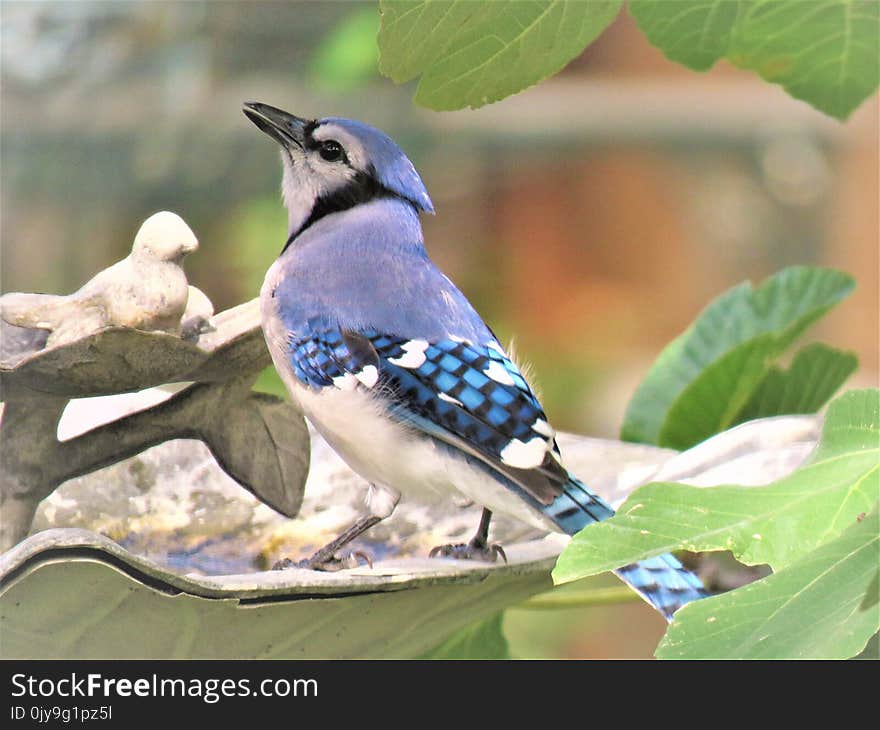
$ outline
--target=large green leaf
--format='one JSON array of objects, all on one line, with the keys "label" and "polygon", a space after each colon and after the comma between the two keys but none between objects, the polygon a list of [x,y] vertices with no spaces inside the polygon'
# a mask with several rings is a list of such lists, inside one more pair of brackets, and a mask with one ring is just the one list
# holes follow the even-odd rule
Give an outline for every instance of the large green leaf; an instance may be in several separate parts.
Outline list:
[{"label": "large green leaf", "polygon": [[838,537],[773,575],[726,594],[687,605],[679,612],[655,654],[660,658],[845,658],[857,655],[880,628],[880,597],[877,592],[880,575],[880,514],[876,510],[856,521]]},{"label": "large green leaf", "polygon": [[854,353],[840,351],[820,343],[813,343],[800,350],[787,371],[774,367],[769,370],[745,407],[737,414],[736,423],[759,418],[787,414],[807,414],[817,412],[834,394],[845,381],[857,368],[858,358]]},{"label": "large green leaf", "polygon": [[750,0],[641,0],[630,0],[629,11],[651,43],[661,49],[668,58],[695,70],[703,71],[708,69],[727,53],[738,15]]},{"label": "large green leaf", "polygon": [[862,0],[632,0],[628,8],[647,38],[670,58],[696,70],[706,70],[722,57],[741,67],[755,71],[765,80],[779,84],[790,94],[837,118],[844,119],[880,84],[880,58],[877,53],[880,34],[880,3]]},{"label": "large green leaf", "polygon": [[380,71],[399,84],[422,75],[414,100],[437,111],[482,106],[518,92],[561,70],[604,30],[618,14],[622,0],[592,0],[586,3],[581,0],[499,0],[495,2],[478,2],[455,0],[380,0],[382,23],[378,39],[380,50]]},{"label": "large green leaf", "polygon": [[876,1],[854,0],[792,0],[782,3],[777,0],[761,0],[751,4],[738,22],[729,54],[730,61],[741,67],[754,70],[765,80],[780,84],[790,94],[837,118],[844,119],[866,98],[876,90],[880,79],[880,58],[878,54],[878,39],[880,35],[880,5]]},{"label": "large green leaf", "polygon": [[873,389],[844,393],[829,406],[819,447],[801,468],[775,483],[762,487],[727,486],[703,488],[667,483],[653,483],[634,491],[615,516],[604,522],[590,526],[574,536],[559,558],[552,577],[559,584],[629,564],[646,557],[678,549],[698,551],[729,550],[745,564],[768,564],[777,571],[839,535],[880,499],[880,391]]},{"label": "large green leaf", "polygon": [[503,612],[499,612],[491,617],[459,630],[440,645],[422,657],[426,659],[503,659],[510,658],[508,644],[503,631]]},{"label": "large green leaf", "polygon": [[628,406],[621,434],[623,440],[650,443],[684,450],[738,422],[738,415],[747,407],[769,372],[773,362],[806,328],[852,291],[854,283],[850,276],[839,271],[809,267],[791,267],[776,274],[755,289],[748,283],[741,284],[713,301],[689,328],[663,351],[637,390]]}]

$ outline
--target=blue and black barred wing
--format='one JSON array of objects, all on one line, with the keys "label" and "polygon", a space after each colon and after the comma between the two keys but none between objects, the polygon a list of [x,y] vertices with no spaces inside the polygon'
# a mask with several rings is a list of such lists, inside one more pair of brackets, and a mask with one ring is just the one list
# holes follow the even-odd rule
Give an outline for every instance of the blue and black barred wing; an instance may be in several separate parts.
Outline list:
[{"label": "blue and black barred wing", "polygon": [[537,398],[514,363],[495,341],[481,345],[454,337],[434,342],[385,335],[374,331],[355,332],[322,327],[316,321],[308,335],[291,341],[291,357],[295,374],[304,383],[316,388],[376,387],[386,400],[393,416],[478,459],[535,502],[567,532],[578,531],[585,523],[609,517],[613,511],[568,474],[559,462],[559,452],[553,431]]},{"label": "blue and black barred wing", "polygon": [[355,332],[325,327],[314,327],[307,334],[293,338],[290,344],[290,358],[295,376],[305,385],[318,389],[329,387],[344,389],[356,387],[358,383],[371,389],[379,380],[379,356],[368,338]]},{"label": "blue and black barred wing", "polygon": [[446,339],[434,342],[377,336],[370,339],[380,359],[380,380],[389,387],[396,416],[420,428],[430,435],[473,456],[514,483],[542,505],[548,505],[561,495],[569,476],[558,460],[559,453],[554,434],[539,402],[515,365],[495,342],[480,345],[459,339]]}]

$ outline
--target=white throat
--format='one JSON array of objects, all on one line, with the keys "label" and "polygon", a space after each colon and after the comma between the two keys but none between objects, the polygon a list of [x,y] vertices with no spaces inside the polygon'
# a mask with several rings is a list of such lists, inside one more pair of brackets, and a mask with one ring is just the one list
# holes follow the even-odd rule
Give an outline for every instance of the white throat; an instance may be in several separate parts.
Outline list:
[{"label": "white throat", "polygon": [[282,197],[288,212],[288,236],[299,231],[310,215],[316,202],[323,197],[345,187],[355,176],[355,170],[344,164],[325,162],[308,154],[297,155],[292,161],[288,156],[289,152],[283,151]]},{"label": "white throat", "polygon": [[282,179],[282,198],[288,213],[288,235],[298,231],[308,218],[319,195],[319,191],[315,185],[313,176],[304,174],[303,165],[300,161],[294,166],[285,160]]}]

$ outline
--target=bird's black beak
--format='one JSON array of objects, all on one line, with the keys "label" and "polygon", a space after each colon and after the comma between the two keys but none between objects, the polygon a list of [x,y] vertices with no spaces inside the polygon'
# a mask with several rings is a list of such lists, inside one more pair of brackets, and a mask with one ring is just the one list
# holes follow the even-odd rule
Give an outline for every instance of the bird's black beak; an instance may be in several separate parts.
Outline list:
[{"label": "bird's black beak", "polygon": [[243,107],[243,112],[258,128],[286,147],[294,145],[302,149],[304,146],[307,128],[314,123],[310,120],[302,119],[277,108],[257,102],[244,102]]}]

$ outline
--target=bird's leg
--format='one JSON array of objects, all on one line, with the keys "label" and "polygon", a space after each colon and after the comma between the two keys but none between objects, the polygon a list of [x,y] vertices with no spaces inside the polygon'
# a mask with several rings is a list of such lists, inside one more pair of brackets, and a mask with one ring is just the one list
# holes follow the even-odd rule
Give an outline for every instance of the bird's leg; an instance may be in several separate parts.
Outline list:
[{"label": "bird's leg", "polygon": [[448,557],[456,559],[479,560],[486,562],[495,562],[499,556],[507,563],[506,554],[501,546],[496,544],[490,544],[488,540],[488,533],[492,512],[484,507],[481,517],[480,523],[476,533],[469,543],[449,544],[435,547],[429,552],[429,557]]},{"label": "bird's leg", "polygon": [[371,484],[368,499],[370,514],[357,520],[354,524],[337,537],[319,549],[309,558],[297,561],[285,558],[272,565],[272,570],[280,570],[293,567],[324,571],[335,571],[357,567],[360,559],[372,567],[372,559],[363,551],[354,551],[343,557],[338,557],[336,553],[367,530],[390,515],[396,506],[400,496],[396,491],[386,487],[380,487]]},{"label": "bird's leg", "polygon": [[277,562],[272,566],[272,570],[280,570],[293,567],[324,571],[334,571],[357,567],[359,557],[372,567],[372,562],[368,555],[359,551],[355,551],[344,557],[337,557],[335,553],[371,527],[380,522],[382,518],[372,515],[360,519],[336,538],[319,549],[309,558],[297,561],[285,558]]}]

